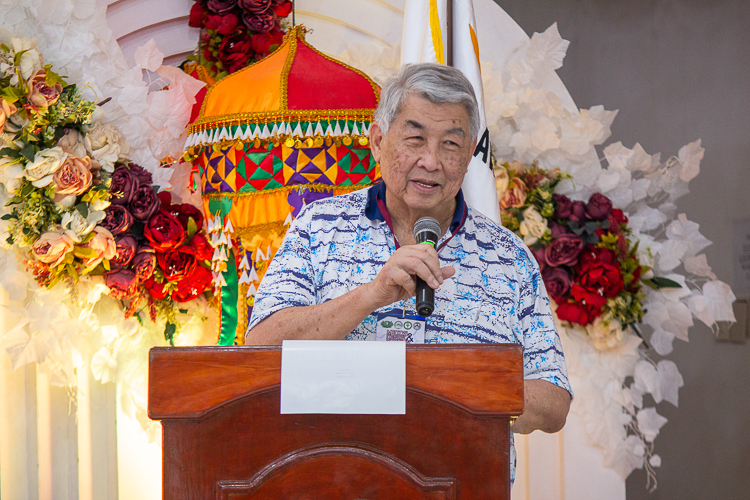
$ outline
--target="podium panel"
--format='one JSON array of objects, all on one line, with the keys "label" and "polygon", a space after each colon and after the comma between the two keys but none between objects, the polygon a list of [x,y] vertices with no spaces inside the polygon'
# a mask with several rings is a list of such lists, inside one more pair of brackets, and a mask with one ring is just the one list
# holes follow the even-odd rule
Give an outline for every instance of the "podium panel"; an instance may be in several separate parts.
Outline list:
[{"label": "podium panel", "polygon": [[190,348],[153,348],[150,354],[149,416],[163,423],[164,499],[346,499],[377,500],[408,499],[501,499],[510,497],[509,440],[509,418],[523,412],[523,383],[522,352],[519,345],[486,345],[407,346],[406,415],[280,415],[280,379],[281,351],[279,347]]}]

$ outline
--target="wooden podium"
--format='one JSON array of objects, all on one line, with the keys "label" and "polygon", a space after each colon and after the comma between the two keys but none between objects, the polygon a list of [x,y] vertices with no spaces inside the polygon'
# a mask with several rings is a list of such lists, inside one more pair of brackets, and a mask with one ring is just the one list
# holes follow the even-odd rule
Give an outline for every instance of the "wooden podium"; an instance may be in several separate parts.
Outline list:
[{"label": "wooden podium", "polygon": [[509,418],[523,412],[523,375],[522,348],[517,345],[454,345],[407,346],[406,367],[406,415],[280,415],[281,347],[237,347],[153,348],[150,353],[148,417],[163,422],[163,499],[363,500],[426,499],[496,500],[510,498]]}]

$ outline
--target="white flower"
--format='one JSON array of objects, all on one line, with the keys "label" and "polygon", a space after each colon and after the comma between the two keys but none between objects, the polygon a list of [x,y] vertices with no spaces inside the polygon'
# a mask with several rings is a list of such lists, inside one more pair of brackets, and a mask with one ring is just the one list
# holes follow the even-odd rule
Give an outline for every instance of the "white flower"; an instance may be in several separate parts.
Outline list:
[{"label": "white flower", "polygon": [[601,351],[605,351],[620,345],[624,338],[624,334],[621,323],[615,319],[604,320],[601,316],[594,320],[594,322],[586,328],[589,335],[593,341],[595,348]]},{"label": "white flower", "polygon": [[[24,51],[18,64],[22,78],[26,80],[43,68],[44,62],[41,54],[37,49],[37,43],[35,38],[11,38],[11,44],[14,54]],[[18,82],[11,82],[12,85],[16,85]]]},{"label": "white flower", "polygon": [[509,185],[510,180],[506,167],[499,165],[495,167],[494,173],[494,177],[496,182],[496,189],[499,199],[507,189]]},{"label": "white flower", "polygon": [[81,237],[85,236],[93,230],[97,223],[104,219],[106,213],[102,211],[90,211],[88,217],[84,218],[78,210],[64,213],[61,223],[61,225],[66,235],[77,243],[81,243]]},{"label": "white flower", "polygon": [[90,156],[99,162],[104,170],[110,172],[114,172],[114,164],[121,157],[128,154],[129,150],[129,145],[120,133],[118,129],[110,125],[101,125],[97,123],[86,135],[83,142]]},{"label": "white flower", "polygon": [[24,168],[18,163],[13,163],[12,159],[6,157],[4,158],[0,158],[0,183],[4,184],[8,193],[12,193],[16,191],[20,185],[21,180],[24,174]]},{"label": "white flower", "polygon": [[25,177],[33,183],[37,187],[43,187],[48,185],[53,180],[53,175],[62,165],[67,157],[67,153],[65,153],[61,147],[55,147],[40,151],[36,154],[33,161],[27,165],[24,173]]},{"label": "white flower", "polygon": [[523,213],[524,220],[520,224],[520,230],[524,243],[528,246],[532,245],[538,241],[538,239],[542,237],[547,229],[547,221],[540,213],[536,211],[534,207],[528,207]]}]

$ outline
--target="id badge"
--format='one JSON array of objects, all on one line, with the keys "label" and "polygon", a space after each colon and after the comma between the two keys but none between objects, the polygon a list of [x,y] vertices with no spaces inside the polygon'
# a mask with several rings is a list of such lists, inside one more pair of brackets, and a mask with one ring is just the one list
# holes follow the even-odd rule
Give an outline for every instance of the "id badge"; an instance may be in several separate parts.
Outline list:
[{"label": "id badge", "polygon": [[399,309],[395,309],[390,311],[378,313],[377,319],[376,338],[377,341],[406,341],[407,343],[424,344],[426,318],[416,315],[404,314],[403,310]]}]

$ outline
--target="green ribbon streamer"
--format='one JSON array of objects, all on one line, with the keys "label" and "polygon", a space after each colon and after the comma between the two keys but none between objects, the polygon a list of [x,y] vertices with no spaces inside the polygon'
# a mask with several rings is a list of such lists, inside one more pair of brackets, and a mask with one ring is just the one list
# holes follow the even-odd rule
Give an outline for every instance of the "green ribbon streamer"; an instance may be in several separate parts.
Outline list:
[{"label": "green ribbon streamer", "polygon": [[233,251],[228,251],[227,270],[223,273],[227,284],[228,285],[222,286],[221,295],[221,326],[220,333],[217,345],[224,346],[230,346],[234,344],[238,322],[238,311],[237,306],[239,298],[239,290],[237,270]]},{"label": "green ribbon streamer", "polygon": [[[230,250],[228,254],[227,268],[223,275],[227,285],[222,286],[221,295],[221,322],[219,338],[217,344],[221,346],[230,346],[234,344],[238,320],[238,312],[237,307],[239,296],[239,289],[238,278],[234,253]],[[209,200],[209,204],[208,208],[211,213],[211,217],[217,215],[223,219],[231,211],[233,198],[223,198],[216,200]]]}]

